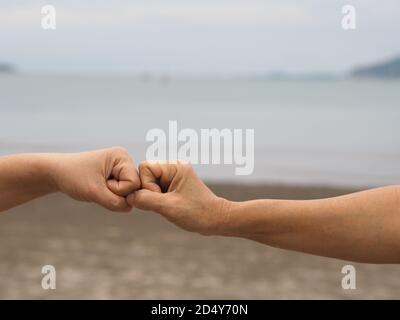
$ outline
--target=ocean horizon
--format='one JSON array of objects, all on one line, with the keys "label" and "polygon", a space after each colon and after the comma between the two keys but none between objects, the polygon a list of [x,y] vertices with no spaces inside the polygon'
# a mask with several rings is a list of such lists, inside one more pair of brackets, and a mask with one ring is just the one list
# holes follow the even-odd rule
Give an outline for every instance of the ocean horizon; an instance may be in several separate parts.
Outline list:
[{"label": "ocean horizon", "polygon": [[398,183],[400,179],[400,126],[400,81],[335,79],[318,80],[180,79],[171,78],[158,80],[145,79],[131,76],[81,75],[51,75],[18,74],[14,75],[0,75],[0,106],[2,115],[0,130],[0,155],[21,152],[64,152],[81,151],[116,145],[127,147],[137,163],[144,159],[151,142],[146,141],[146,133],[153,128],[168,130],[169,121],[177,121],[178,129],[191,128],[197,131],[208,128],[254,129],[255,135],[254,173],[248,176],[235,176],[235,165],[195,165],[200,176],[208,181],[250,184],[267,184],[272,183],[353,186],[372,186]]}]

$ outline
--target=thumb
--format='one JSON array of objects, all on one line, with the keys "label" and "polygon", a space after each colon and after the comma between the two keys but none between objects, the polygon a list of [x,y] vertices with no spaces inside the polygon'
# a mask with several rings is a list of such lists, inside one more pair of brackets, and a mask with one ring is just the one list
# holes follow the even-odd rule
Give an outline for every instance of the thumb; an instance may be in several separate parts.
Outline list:
[{"label": "thumb", "polygon": [[125,197],[122,197],[117,195],[110,191],[106,185],[104,185],[95,195],[95,201],[102,206],[112,211],[118,211],[125,212],[130,211],[131,207],[128,204]]},{"label": "thumb", "polygon": [[144,189],[141,189],[131,194],[127,197],[127,201],[129,205],[144,210],[148,210],[156,212],[163,214],[167,206],[168,201],[167,194],[152,191]]},{"label": "thumb", "polygon": [[121,181],[114,179],[107,180],[107,185],[110,190],[115,194],[123,197],[136,190],[141,187],[140,186],[140,179],[138,178],[137,180],[127,181]]}]

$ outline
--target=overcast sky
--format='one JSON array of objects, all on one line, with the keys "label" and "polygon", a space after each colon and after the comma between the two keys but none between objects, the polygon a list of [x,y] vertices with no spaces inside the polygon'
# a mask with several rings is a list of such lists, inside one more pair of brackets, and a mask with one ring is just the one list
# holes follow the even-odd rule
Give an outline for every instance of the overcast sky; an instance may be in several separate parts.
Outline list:
[{"label": "overcast sky", "polygon": [[[133,1],[113,0],[102,1],[56,0],[38,1],[0,0],[0,60],[14,63],[22,69],[31,71],[78,72],[165,72],[173,74],[225,74],[260,73],[277,71],[296,72],[343,72],[356,65],[392,57],[400,53],[400,0],[356,0],[350,1],[290,0],[151,0]],[[57,30],[44,32],[41,27],[41,7],[46,4],[53,4],[57,11]],[[345,4],[353,4],[357,11],[357,30],[345,31],[341,28],[342,8]]]}]

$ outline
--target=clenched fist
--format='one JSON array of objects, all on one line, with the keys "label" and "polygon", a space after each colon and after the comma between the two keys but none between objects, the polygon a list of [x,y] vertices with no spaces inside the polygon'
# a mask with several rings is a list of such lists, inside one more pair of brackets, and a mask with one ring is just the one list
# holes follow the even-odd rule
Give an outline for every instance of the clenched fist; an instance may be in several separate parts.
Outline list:
[{"label": "clenched fist", "polygon": [[49,163],[51,163],[49,170],[53,184],[57,190],[62,192],[77,200],[91,202],[95,202],[112,211],[129,211],[131,208],[126,200],[126,196],[140,188],[140,181],[139,176],[131,158],[126,150],[121,147],[112,148],[81,153],[73,154],[54,154],[50,155]]},{"label": "clenched fist", "polygon": [[217,197],[198,177],[190,165],[182,162],[169,163],[155,162],[142,162],[139,167],[139,173],[142,185],[142,189],[131,194],[127,198],[129,204],[138,208],[158,212],[171,222],[188,231],[197,232],[201,234],[208,235],[219,234],[221,226],[224,226],[228,217],[230,202],[222,198]]}]

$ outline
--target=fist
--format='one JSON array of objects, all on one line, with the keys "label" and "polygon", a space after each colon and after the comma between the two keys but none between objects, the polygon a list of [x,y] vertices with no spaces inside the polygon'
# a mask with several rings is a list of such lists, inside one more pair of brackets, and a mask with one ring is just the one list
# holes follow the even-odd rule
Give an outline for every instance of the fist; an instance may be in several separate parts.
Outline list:
[{"label": "fist", "polygon": [[162,215],[167,219],[178,226],[188,231],[196,232],[205,235],[219,234],[229,216],[229,202],[222,198],[217,197],[198,177],[191,166],[185,163],[179,162],[170,163],[166,162],[142,162],[139,167],[139,173],[142,185],[142,189],[131,194],[127,198],[129,204],[141,209],[154,211]]},{"label": "fist", "polygon": [[139,189],[141,185],[138,173],[128,153],[125,149],[118,147],[74,154],[54,154],[53,157],[51,174],[52,180],[58,191],[62,192],[77,200],[97,203],[110,210],[124,212],[129,211],[131,207],[126,200],[126,196]]}]

